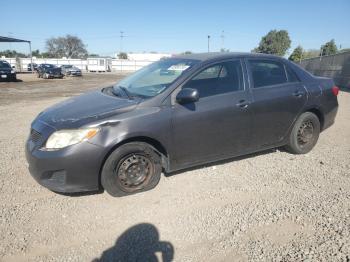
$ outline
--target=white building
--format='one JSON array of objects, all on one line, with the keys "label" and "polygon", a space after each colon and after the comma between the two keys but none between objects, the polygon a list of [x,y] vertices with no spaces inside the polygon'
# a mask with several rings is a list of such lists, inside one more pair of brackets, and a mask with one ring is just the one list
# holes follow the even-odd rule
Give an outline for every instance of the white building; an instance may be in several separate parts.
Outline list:
[{"label": "white building", "polygon": [[87,58],[87,71],[92,72],[108,72],[112,71],[112,59],[110,58],[101,58],[97,57],[99,58]]},{"label": "white building", "polygon": [[[128,53],[128,60],[139,61],[157,61],[161,59],[162,58],[167,57],[171,57],[172,55],[173,54],[163,53]],[[118,53],[114,56],[117,58],[118,58]]]}]

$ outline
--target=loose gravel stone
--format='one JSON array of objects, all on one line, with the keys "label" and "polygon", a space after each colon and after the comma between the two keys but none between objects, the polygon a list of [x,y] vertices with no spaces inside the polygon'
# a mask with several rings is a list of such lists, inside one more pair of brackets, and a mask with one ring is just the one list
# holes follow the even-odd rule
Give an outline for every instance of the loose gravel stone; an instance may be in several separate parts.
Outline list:
[{"label": "loose gravel stone", "polygon": [[113,74],[90,74],[81,79],[53,80],[0,84],[1,109],[0,159],[0,261],[107,261],[112,259],[121,261],[137,257],[142,260],[167,258],[179,261],[350,261],[350,93],[341,92],[339,96],[339,111],[334,125],[322,133],[316,147],[308,155],[292,155],[282,150],[270,150],[168,176],[163,176],[160,183],[154,190],[123,198],[112,198],[107,193],[66,196],[53,193],[37,184],[29,175],[24,153],[24,144],[29,131],[29,126],[34,117],[45,108],[69,96],[91,89],[95,86],[107,86],[120,77]]}]

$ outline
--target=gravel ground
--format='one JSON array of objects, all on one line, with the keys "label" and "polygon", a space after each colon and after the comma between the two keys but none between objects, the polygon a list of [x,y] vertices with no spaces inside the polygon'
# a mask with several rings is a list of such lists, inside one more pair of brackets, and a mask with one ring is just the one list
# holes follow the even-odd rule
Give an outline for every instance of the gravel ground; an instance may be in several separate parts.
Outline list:
[{"label": "gravel ground", "polygon": [[350,93],[342,92],[339,96],[340,107],[335,125],[323,132],[315,149],[307,155],[296,156],[276,149],[164,177],[154,190],[123,198],[112,198],[107,193],[66,196],[53,193],[40,186],[30,177],[24,155],[24,143],[29,131],[30,121],[43,109],[63,99],[94,87],[108,85],[120,77],[114,74],[96,75],[91,74],[79,79],[74,79],[9,83],[0,83],[0,121],[1,125],[0,140],[0,261],[108,261],[112,258],[116,261],[129,259],[169,261],[308,261],[350,261]]}]

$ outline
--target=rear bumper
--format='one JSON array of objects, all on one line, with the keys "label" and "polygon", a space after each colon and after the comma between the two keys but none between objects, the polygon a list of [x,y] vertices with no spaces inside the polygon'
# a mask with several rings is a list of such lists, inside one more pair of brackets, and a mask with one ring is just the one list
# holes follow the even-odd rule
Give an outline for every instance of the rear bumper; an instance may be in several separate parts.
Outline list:
[{"label": "rear bumper", "polygon": [[11,81],[16,80],[16,73],[0,73],[0,81]]},{"label": "rear bumper", "polygon": [[83,142],[60,150],[50,151],[41,150],[34,145],[32,141],[29,138],[26,144],[26,156],[29,166],[30,175],[41,185],[55,192],[68,193],[99,190],[99,173],[103,160],[102,151],[103,153],[102,147],[97,146],[87,142]]},{"label": "rear bumper", "polygon": [[82,73],[77,71],[73,71],[75,72],[67,72],[66,75],[69,76],[82,76]]},{"label": "rear bumper", "polygon": [[63,76],[63,74],[48,74],[48,77],[51,78],[62,78]]},{"label": "rear bumper", "polygon": [[337,106],[333,108],[333,109],[329,111],[325,114],[324,121],[323,125],[322,130],[323,131],[328,128],[334,124],[338,109],[338,104]]}]

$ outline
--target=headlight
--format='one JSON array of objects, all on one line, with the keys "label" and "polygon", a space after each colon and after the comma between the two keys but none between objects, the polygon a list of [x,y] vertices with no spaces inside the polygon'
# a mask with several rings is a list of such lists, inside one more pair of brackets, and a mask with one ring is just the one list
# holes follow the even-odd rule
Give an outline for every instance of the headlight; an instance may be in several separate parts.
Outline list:
[{"label": "headlight", "polygon": [[14,74],[15,72],[15,70],[11,70],[11,74]]},{"label": "headlight", "polygon": [[97,128],[90,128],[86,129],[81,129],[63,130],[57,131],[52,134],[47,141],[45,147],[47,149],[59,149],[88,140],[95,136],[98,133],[99,129]]}]

